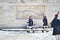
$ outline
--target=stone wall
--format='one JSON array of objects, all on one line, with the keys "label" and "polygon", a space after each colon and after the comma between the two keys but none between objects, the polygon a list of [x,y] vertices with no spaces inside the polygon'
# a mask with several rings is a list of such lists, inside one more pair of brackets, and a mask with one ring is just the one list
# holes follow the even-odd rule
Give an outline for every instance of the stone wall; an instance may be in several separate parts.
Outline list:
[{"label": "stone wall", "polygon": [[[34,24],[41,26],[43,25],[42,19],[43,19],[42,15],[43,17],[43,14],[47,16],[49,25],[51,21],[54,17],[54,13],[55,14],[58,12],[56,11],[60,11],[60,0],[0,0],[0,27],[19,27],[24,26],[28,23],[26,23],[28,20],[28,16],[32,15],[33,16]],[[59,15],[60,15],[60,14],[59,13]],[[59,17],[60,19],[60,16]]]}]

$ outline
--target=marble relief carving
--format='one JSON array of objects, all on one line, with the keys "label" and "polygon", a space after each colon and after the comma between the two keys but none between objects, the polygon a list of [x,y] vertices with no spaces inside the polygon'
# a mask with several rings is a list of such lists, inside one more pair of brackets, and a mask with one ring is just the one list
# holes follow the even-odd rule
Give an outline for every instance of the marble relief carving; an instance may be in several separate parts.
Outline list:
[{"label": "marble relief carving", "polygon": [[0,0],[0,3],[36,3],[45,2],[45,0]]},{"label": "marble relief carving", "polygon": [[32,18],[42,18],[42,17],[45,12],[45,6],[43,5],[39,6],[41,5],[34,6],[36,5],[26,5],[22,6],[21,4],[21,6],[17,5],[16,9],[17,9],[16,15],[17,19],[24,18],[29,18],[27,17],[32,16]]}]

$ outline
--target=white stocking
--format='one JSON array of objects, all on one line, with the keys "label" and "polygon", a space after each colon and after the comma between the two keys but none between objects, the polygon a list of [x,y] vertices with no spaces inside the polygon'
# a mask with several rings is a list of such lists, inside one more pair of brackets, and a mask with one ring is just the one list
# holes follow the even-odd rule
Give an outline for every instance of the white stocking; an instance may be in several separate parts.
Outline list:
[{"label": "white stocking", "polygon": [[60,40],[60,35],[56,35],[55,38],[56,36],[56,40]]}]

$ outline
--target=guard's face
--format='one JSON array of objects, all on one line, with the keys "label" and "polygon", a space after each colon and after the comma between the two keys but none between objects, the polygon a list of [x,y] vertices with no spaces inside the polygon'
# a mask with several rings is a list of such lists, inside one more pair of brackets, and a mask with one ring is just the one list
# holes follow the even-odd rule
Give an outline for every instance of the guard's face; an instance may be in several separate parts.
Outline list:
[{"label": "guard's face", "polygon": [[31,15],[29,18],[31,19]]}]

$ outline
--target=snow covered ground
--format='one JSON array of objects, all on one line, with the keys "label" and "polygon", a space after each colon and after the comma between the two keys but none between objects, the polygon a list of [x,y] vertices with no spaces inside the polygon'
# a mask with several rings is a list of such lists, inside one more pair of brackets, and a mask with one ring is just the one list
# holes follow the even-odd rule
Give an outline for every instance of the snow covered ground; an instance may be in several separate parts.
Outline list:
[{"label": "snow covered ground", "polygon": [[40,31],[38,31],[34,33],[28,33],[25,31],[1,31],[0,29],[0,40],[56,40],[55,36],[52,35],[52,31],[50,31],[46,33],[47,32],[43,33]]}]

